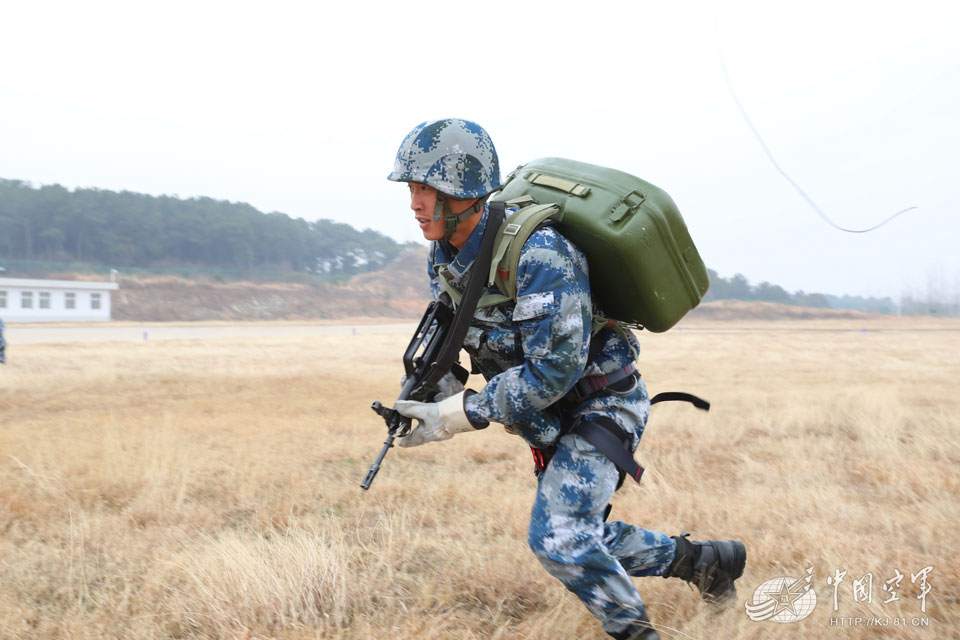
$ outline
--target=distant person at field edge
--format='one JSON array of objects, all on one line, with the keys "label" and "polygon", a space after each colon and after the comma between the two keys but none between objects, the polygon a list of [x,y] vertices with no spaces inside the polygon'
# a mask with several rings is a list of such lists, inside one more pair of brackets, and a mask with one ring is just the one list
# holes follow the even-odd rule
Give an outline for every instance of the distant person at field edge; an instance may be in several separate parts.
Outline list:
[{"label": "distant person at field edge", "polygon": [[[611,637],[650,640],[658,638],[631,578],[642,576],[678,577],[696,585],[705,601],[728,603],[735,598],[734,580],[743,573],[746,553],[739,541],[689,541],[685,535],[671,537],[622,522],[605,522],[606,507],[624,478],[608,457],[571,430],[580,421],[592,421],[612,433],[632,451],[638,446],[649,412],[649,395],[633,364],[639,345],[632,332],[606,327],[592,334],[593,307],[584,254],[549,225],[535,230],[523,246],[517,275],[517,299],[476,310],[463,346],[487,382],[477,393],[453,381],[446,398],[432,403],[397,401],[396,410],[419,423],[399,446],[410,447],[487,427],[491,420],[505,425],[534,449],[538,482],[527,541],[544,568],[576,595]],[[447,119],[418,124],[402,141],[389,180],[408,183],[411,207],[425,239],[431,241],[427,268],[434,297],[447,296],[447,285],[462,294],[488,221],[487,197],[501,186],[497,154],[487,131],[469,120]],[[587,376],[601,391],[584,396],[574,386]],[[605,385],[600,379],[618,381]]]},{"label": "distant person at field edge", "polygon": [[6,345],[3,333],[4,333],[4,324],[2,318],[0,318],[0,364],[5,363],[5,349]]}]

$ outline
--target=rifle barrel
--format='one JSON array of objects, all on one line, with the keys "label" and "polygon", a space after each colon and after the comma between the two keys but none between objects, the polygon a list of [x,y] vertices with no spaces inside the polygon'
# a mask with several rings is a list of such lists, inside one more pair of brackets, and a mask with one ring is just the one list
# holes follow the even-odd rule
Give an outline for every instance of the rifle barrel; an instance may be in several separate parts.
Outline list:
[{"label": "rifle barrel", "polygon": [[382,462],[389,449],[393,447],[393,442],[395,438],[394,434],[390,433],[388,436],[378,456],[371,466],[360,486],[365,490],[368,490],[377,474],[380,468]]}]

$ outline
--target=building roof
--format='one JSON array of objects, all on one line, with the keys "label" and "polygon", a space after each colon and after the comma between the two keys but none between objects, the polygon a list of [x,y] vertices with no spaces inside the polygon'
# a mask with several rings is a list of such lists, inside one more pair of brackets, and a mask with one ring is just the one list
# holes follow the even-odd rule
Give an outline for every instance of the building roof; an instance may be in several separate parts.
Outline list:
[{"label": "building roof", "polygon": [[0,288],[6,287],[40,289],[62,289],[85,290],[118,290],[118,284],[113,282],[83,281],[37,279],[7,278],[0,277]]}]

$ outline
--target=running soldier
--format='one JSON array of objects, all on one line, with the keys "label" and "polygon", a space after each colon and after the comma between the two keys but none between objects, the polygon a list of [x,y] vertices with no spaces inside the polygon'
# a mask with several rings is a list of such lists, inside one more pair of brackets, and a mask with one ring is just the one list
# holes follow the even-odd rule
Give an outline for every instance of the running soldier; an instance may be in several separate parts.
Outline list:
[{"label": "running soldier", "polygon": [[[538,488],[531,515],[528,543],[541,564],[582,601],[611,637],[650,640],[658,638],[631,578],[645,576],[679,577],[696,585],[705,600],[722,603],[735,598],[734,582],[743,572],[746,553],[739,541],[689,541],[685,535],[672,537],[622,522],[605,522],[609,501],[624,479],[612,461],[577,433],[575,427],[589,422],[610,432],[632,452],[639,444],[649,413],[649,395],[634,365],[640,346],[632,332],[605,327],[592,332],[594,313],[585,255],[552,227],[544,224],[524,243],[516,276],[517,299],[477,309],[463,345],[487,383],[478,393],[456,384],[447,384],[448,396],[432,403],[398,401],[397,411],[420,422],[399,446],[412,447],[486,427],[491,421],[505,425],[534,449],[538,472]],[[487,197],[501,186],[498,158],[492,141],[483,128],[467,120],[447,119],[418,124],[402,142],[389,180],[408,183],[413,212],[425,239],[431,241],[428,270],[434,297],[462,293],[488,223]]]}]

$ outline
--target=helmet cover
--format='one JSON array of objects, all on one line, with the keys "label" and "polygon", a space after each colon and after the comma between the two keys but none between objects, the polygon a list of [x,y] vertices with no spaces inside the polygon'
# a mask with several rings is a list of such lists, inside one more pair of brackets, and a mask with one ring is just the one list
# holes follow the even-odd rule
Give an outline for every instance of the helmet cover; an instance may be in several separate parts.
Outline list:
[{"label": "helmet cover", "polygon": [[391,181],[423,183],[450,197],[457,199],[468,199],[482,197],[501,187],[498,157],[491,138],[483,128],[473,122],[460,119],[443,119],[420,123],[404,139],[397,153],[393,171],[387,176]]}]

